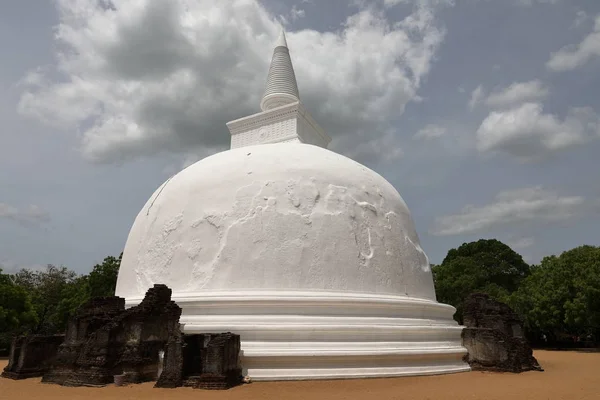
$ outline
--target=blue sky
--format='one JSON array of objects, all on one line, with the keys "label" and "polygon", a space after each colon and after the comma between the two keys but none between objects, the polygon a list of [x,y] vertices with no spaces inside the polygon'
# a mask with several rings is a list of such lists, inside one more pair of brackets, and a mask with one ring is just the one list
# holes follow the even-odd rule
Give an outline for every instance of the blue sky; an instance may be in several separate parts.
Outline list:
[{"label": "blue sky", "polygon": [[285,25],[302,101],[333,139],[330,149],[351,157],[379,172],[396,187],[410,207],[423,247],[433,263],[440,262],[450,248],[478,238],[499,238],[532,262],[582,244],[600,245],[600,95],[600,2],[593,0],[472,0],[252,1],[217,2],[200,0],[57,0],[50,2],[23,0],[0,4],[0,47],[4,55],[0,70],[0,265],[7,270],[53,263],[84,272],[107,256],[121,253],[134,218],[152,192],[171,175],[190,163],[227,148],[229,137],[225,122],[257,111],[279,23]]}]

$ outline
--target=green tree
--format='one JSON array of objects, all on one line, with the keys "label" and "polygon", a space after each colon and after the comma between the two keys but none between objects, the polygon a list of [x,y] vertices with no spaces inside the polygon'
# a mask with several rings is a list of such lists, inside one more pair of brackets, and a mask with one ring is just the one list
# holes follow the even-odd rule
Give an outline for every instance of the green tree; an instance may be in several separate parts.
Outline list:
[{"label": "green tree", "polygon": [[48,265],[44,271],[35,271],[23,269],[8,279],[17,286],[23,289],[29,294],[35,313],[38,317],[37,323],[31,330],[35,333],[55,333],[64,331],[69,317],[73,315],[80,306],[92,297],[107,296],[114,295],[117,277],[122,255],[118,258],[112,257],[106,257],[102,263],[95,266],[89,275],[78,276],[75,272],[61,266]]},{"label": "green tree", "polygon": [[9,275],[3,274],[0,268],[0,349],[7,349],[12,335],[26,332],[37,324],[37,316],[31,302],[29,294],[25,289],[13,283]]},{"label": "green tree", "polygon": [[95,265],[92,271],[89,275],[88,281],[90,290],[90,297],[114,296],[116,287],[116,283],[122,257],[122,252],[118,259],[111,256],[105,258],[102,263]]},{"label": "green tree", "polygon": [[74,283],[77,278],[77,274],[73,271],[68,270],[66,267],[58,267],[48,264],[45,271],[34,271],[23,269],[13,276],[13,282],[27,291],[31,297],[34,309],[38,317],[38,325],[33,329],[34,333],[54,333],[62,331],[64,327],[63,317],[58,310],[58,306],[63,297],[68,286]]},{"label": "green tree", "polygon": [[441,264],[433,266],[432,270],[438,301],[452,305],[458,309],[454,317],[462,324],[462,307],[464,299],[469,295],[476,292],[484,292],[501,301],[509,301],[509,295],[517,289],[520,283],[529,273],[530,266],[523,261],[522,257],[505,244],[495,239],[482,239],[475,242],[465,243],[456,249],[451,249]]},{"label": "green tree", "polygon": [[511,297],[511,305],[524,317],[527,328],[535,337],[544,334],[553,339],[563,335],[572,335],[579,336],[594,335],[597,340],[600,336],[600,247],[588,246],[581,246],[565,252],[558,256],[545,257],[538,266],[533,266],[531,275],[525,279],[520,287]]},{"label": "green tree", "polygon": [[89,277],[85,275],[76,278],[63,287],[61,294],[61,298],[57,305],[53,315],[54,315],[53,320],[58,331],[63,331],[66,327],[69,318],[74,315],[79,308],[90,299]]}]

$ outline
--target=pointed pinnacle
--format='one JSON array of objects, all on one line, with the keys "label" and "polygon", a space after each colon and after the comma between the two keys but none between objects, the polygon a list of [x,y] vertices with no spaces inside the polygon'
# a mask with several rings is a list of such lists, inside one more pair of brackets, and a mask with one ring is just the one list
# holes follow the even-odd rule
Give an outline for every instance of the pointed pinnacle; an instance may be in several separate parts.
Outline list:
[{"label": "pointed pinnacle", "polygon": [[282,27],[280,34],[276,43],[276,47],[282,46],[288,48],[284,30]]}]

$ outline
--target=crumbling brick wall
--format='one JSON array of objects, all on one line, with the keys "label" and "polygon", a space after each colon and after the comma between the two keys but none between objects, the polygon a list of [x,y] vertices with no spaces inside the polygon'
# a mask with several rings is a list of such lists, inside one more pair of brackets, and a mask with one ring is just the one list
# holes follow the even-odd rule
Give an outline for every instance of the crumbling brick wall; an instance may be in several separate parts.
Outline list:
[{"label": "crumbling brick wall", "polygon": [[165,365],[163,373],[155,387],[167,387],[188,386],[201,389],[228,389],[241,383],[242,373],[239,356],[240,350],[240,336],[230,333],[220,334],[201,334],[185,335],[182,340],[175,340],[171,342],[173,347],[167,347],[165,354]]},{"label": "crumbling brick wall", "polygon": [[113,325],[120,325],[116,332],[116,342],[123,346],[123,350],[117,364],[123,372],[125,382],[136,383],[157,380],[159,357],[159,352],[164,351],[171,335],[179,331],[179,320],[181,313],[181,309],[175,302],[171,301],[171,289],[164,285],[154,285],[147,293],[144,299],[139,305],[128,310],[121,316],[121,321],[115,321]]},{"label": "crumbling brick wall", "polygon": [[242,376],[239,360],[240,344],[240,336],[229,333],[214,335],[210,335],[202,359],[203,370],[200,376],[193,382],[193,387],[197,389],[227,389],[240,383]]},{"label": "crumbling brick wall", "polygon": [[180,329],[177,329],[170,332],[169,337],[164,352],[162,371],[155,385],[158,388],[174,388],[183,386],[183,372],[184,358],[183,354],[184,340],[184,336]]},{"label": "crumbling brick wall", "polygon": [[463,345],[467,348],[468,353],[465,359],[470,365],[472,369],[497,371],[520,372],[531,370],[542,370],[534,356],[531,348],[525,339],[522,321],[516,313],[507,305],[493,299],[488,294],[473,294],[467,298],[464,304],[463,320],[465,327],[462,333]]},{"label": "crumbling brick wall", "polygon": [[[57,355],[48,372],[44,374],[42,382],[77,386],[77,376],[82,368],[86,366],[86,353],[88,358],[95,349],[101,353],[101,344],[90,349],[91,345],[87,343],[93,333],[113,320],[119,315],[125,311],[125,299],[113,296],[94,298],[82,306],[68,322],[64,341],[59,348]],[[90,382],[95,382],[98,371],[91,369],[88,373]],[[98,365],[102,360],[96,360]],[[104,353],[108,350],[105,346]]]},{"label": "crumbling brick wall", "polygon": [[3,370],[2,377],[14,379],[23,379],[42,376],[48,369],[55,358],[59,347],[64,342],[64,335],[29,335],[15,337],[12,342],[8,365]]},{"label": "crumbling brick wall", "polygon": [[[71,386],[103,386],[113,382],[117,374],[121,383],[135,383],[158,380],[155,387],[172,387],[189,386],[207,389],[225,389],[241,383],[240,348],[240,336],[231,333],[183,335],[179,322],[181,308],[171,300],[171,289],[164,285],[153,285],[139,305],[126,310],[124,298],[106,297],[92,299],[83,306],[69,322],[64,340],[55,350],[56,358],[40,352],[35,360],[40,365],[52,364],[43,371],[42,382]],[[21,354],[24,343],[38,343],[34,336],[16,341],[12,352]],[[162,372],[159,377],[159,353],[164,352]],[[9,365],[11,372],[20,361],[16,357]]]},{"label": "crumbling brick wall", "polygon": [[55,383],[67,386],[102,386],[112,382],[115,375],[123,375],[123,383],[138,383],[157,379],[159,352],[165,348],[169,337],[169,333],[179,328],[179,318],[181,314],[181,308],[171,300],[171,289],[164,285],[156,285],[148,290],[144,299],[138,306],[125,310],[124,299],[117,297],[95,299],[82,308],[78,314],[69,323],[66,342],[59,350],[59,356],[48,373],[44,375],[43,382]]}]

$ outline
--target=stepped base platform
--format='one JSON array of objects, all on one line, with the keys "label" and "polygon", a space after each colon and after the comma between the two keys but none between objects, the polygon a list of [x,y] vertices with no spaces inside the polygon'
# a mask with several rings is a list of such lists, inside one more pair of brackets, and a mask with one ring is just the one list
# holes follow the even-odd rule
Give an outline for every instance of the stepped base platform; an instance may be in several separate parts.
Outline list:
[{"label": "stepped base platform", "polygon": [[[444,374],[469,371],[470,367],[463,359],[467,352],[462,345],[461,333],[463,328],[452,319],[455,308],[433,301],[401,296],[323,292],[302,292],[254,291],[241,292],[174,293],[172,299],[184,310],[180,319],[185,334],[232,332],[240,335],[242,374],[256,381],[360,378]],[[127,307],[137,305],[141,299],[126,299]]]}]

